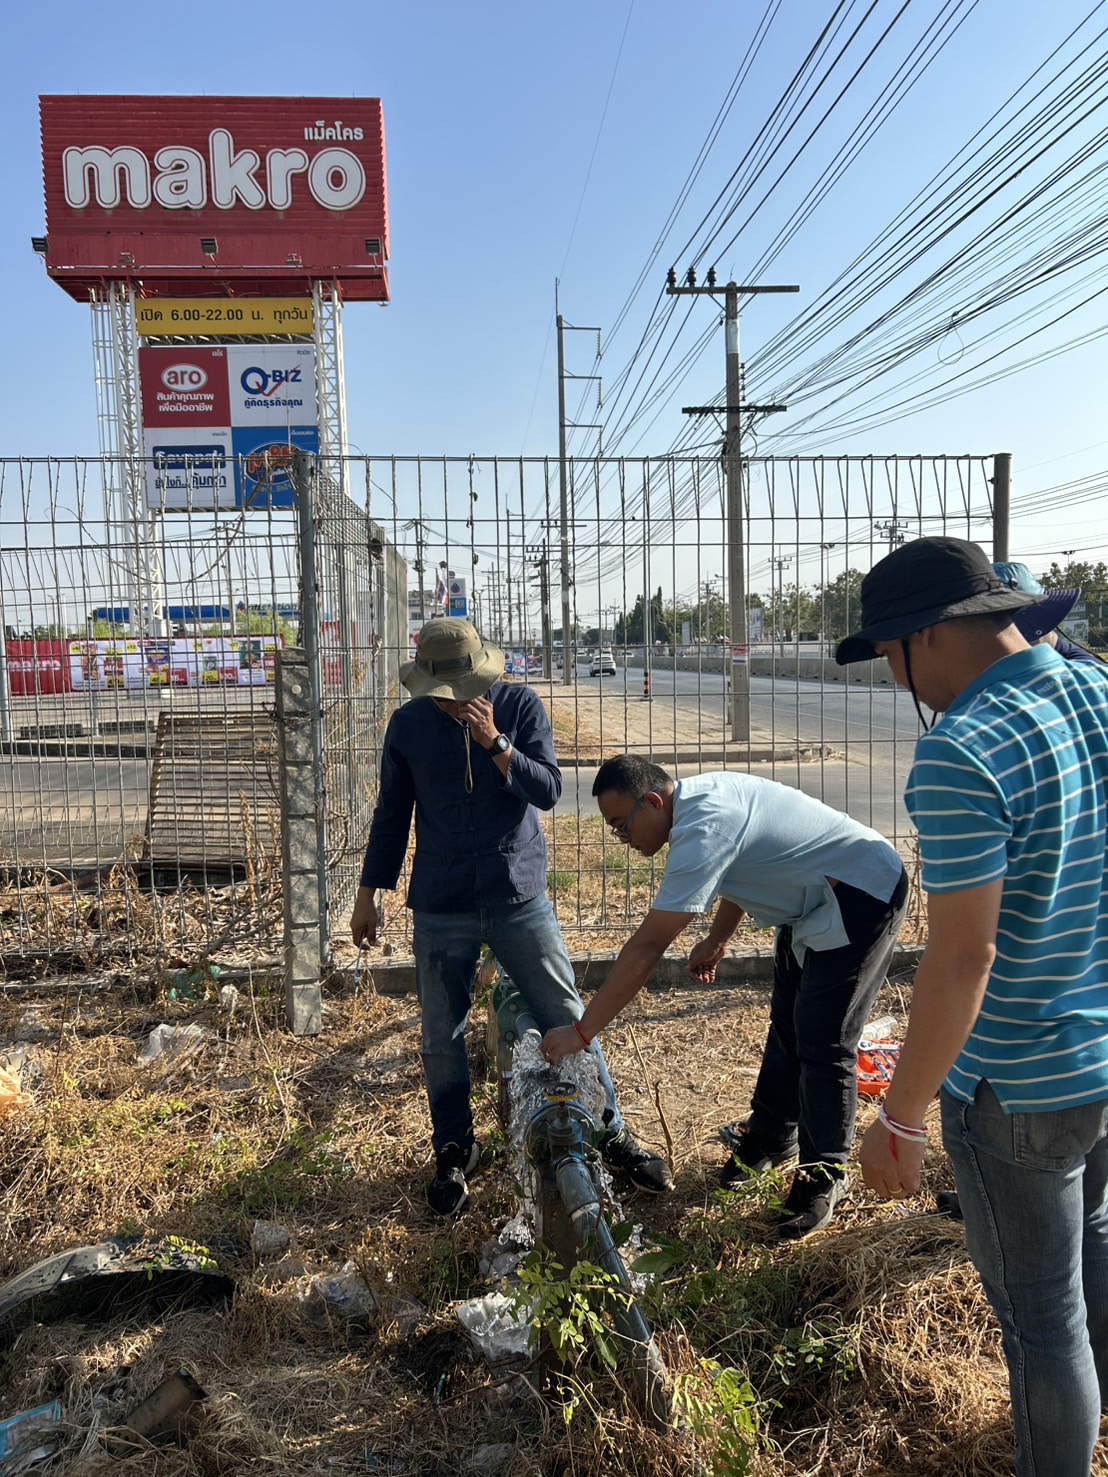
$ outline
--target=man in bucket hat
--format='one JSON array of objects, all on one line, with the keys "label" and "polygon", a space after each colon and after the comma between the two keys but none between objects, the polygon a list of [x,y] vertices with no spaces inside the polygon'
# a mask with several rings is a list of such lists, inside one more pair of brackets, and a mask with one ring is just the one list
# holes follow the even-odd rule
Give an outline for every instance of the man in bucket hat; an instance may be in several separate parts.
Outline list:
[{"label": "man in bucket hat", "polygon": [[1009,1371],[1019,1477],[1088,1477],[1102,1407],[1108,1405],[1108,896],[1108,667],[1065,662],[1048,644],[1029,646],[1014,621],[1036,598],[1000,581],[977,545],[953,538],[925,538],[902,546],[878,563],[862,583],[862,627],[837,648],[840,664],[886,656],[896,681],[942,717],[918,740],[905,804],[918,830],[928,908],[928,942],[917,972],[907,1036],[878,1120],[865,1135],[860,1159],[869,1187],[893,1198],[917,1192],[926,1144],[927,1107],[940,1087],[943,1142],[953,1163],[970,1253],[1000,1323]]},{"label": "man in bucket hat", "polygon": [[1034,596],[1035,604],[1016,613],[1013,622],[1028,642],[1046,641],[1068,661],[1103,662],[1102,658],[1059,630],[1060,625],[1070,614],[1081,595],[1081,589],[1047,590],[1024,563],[1003,561],[992,566],[1000,581],[1012,588]]},{"label": "man in bucket hat", "polygon": [[[482,944],[488,945],[520,991],[542,1029],[569,1024],[583,1014],[572,965],[546,892],[547,850],[536,809],[552,810],[562,791],[547,712],[531,687],[503,682],[504,656],[464,620],[450,617],[431,620],[421,628],[416,659],[402,666],[399,678],[414,698],[391,715],[383,746],[379,792],[351,923],[354,944],[375,940],[378,926],[376,890],[396,888],[415,811],[416,841],[407,899],[414,916],[413,942],[422,1022],[422,1053],[437,1168],[426,1195],[436,1214],[457,1215],[468,1199],[467,1177],[478,1166],[464,1029],[472,1001],[472,983]],[[600,1046],[595,1047],[607,1102],[601,1153],[610,1166],[624,1171],[637,1187],[656,1193],[673,1188],[667,1163],[635,1142],[623,1123]]]}]

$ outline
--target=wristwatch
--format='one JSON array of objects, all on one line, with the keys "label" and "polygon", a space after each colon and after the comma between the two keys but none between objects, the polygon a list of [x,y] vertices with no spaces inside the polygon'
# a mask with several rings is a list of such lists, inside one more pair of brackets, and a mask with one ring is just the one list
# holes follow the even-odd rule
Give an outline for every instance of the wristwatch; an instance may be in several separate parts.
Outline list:
[{"label": "wristwatch", "polygon": [[498,734],[494,740],[490,750],[496,753],[503,754],[508,753],[512,747],[511,742],[504,734]]}]

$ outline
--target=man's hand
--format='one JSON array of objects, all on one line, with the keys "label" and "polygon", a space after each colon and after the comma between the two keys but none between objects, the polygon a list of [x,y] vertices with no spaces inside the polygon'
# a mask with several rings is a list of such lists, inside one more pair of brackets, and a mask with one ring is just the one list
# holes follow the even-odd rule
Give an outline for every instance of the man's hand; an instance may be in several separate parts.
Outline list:
[{"label": "man's hand", "polygon": [[468,726],[473,737],[480,746],[489,751],[499,732],[495,724],[493,705],[485,698],[477,698],[458,704],[458,719]]},{"label": "man's hand", "polygon": [[860,1157],[865,1183],[871,1190],[887,1199],[896,1199],[919,1193],[922,1166],[926,1152],[926,1145],[894,1135],[880,1121],[874,1121],[863,1138]]},{"label": "man's hand", "polygon": [[378,925],[378,911],[375,900],[374,889],[359,887],[351,917],[351,933],[354,944],[360,948],[363,942],[371,944],[376,942]]},{"label": "man's hand", "polygon": [[709,938],[697,942],[690,952],[687,964],[687,971],[694,979],[704,983],[712,983],[715,979],[717,967],[726,952],[726,945],[712,942]]},{"label": "man's hand", "polygon": [[540,1048],[545,1059],[553,1065],[557,1065],[568,1057],[587,1048],[573,1025],[567,1025],[550,1029],[543,1038]]}]

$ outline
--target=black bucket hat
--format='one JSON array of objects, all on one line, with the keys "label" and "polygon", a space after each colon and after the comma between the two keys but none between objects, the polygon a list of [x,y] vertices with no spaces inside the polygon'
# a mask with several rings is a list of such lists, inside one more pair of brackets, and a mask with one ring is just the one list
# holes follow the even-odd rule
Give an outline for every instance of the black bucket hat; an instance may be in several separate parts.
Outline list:
[{"label": "black bucket hat", "polygon": [[971,541],[942,536],[922,538],[900,546],[874,566],[861,583],[862,627],[838,645],[835,655],[839,666],[876,658],[872,642],[894,640],[955,618],[1021,609],[1034,604],[1036,598],[1010,587],[998,578],[984,551]]}]

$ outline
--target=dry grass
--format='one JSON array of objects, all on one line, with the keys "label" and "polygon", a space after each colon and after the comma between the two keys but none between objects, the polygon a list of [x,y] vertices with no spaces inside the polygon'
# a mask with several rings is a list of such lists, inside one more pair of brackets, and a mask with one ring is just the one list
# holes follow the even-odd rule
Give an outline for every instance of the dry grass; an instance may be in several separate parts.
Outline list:
[{"label": "dry grass", "polygon": [[[0,1356],[0,1417],[59,1396],[68,1422],[62,1469],[75,1477],[124,1472],[206,1477],[216,1474],[394,1471],[411,1476],[465,1472],[468,1455],[485,1443],[511,1443],[509,1474],[556,1477],[617,1473],[692,1477],[712,1455],[713,1438],[646,1432],[626,1391],[600,1370],[582,1371],[582,1403],[567,1425],[557,1405],[488,1372],[457,1334],[453,1303],[482,1290],[478,1251],[516,1204],[489,1086],[480,1077],[474,1095],[487,1158],[466,1214],[450,1227],[433,1220],[422,1199],[429,1163],[415,1002],[362,994],[329,1000],[321,1037],[298,1041],[280,1029],[280,990],[262,980],[231,1011],[212,1002],[170,1003],[159,990],[88,994],[75,978],[68,997],[0,1000],[0,1043],[24,1037],[34,1109],[7,1116],[0,1145],[0,1273],[9,1275],[62,1248],[137,1229],[217,1247],[239,1290],[230,1307],[25,1326]],[[628,1207],[650,1238],[676,1249],[681,1262],[646,1300],[669,1364],[711,1403],[705,1359],[740,1369],[751,1381],[773,1448],[753,1468],[767,1474],[1001,1474],[1012,1467],[1007,1398],[994,1327],[964,1253],[960,1227],[927,1213],[947,1166],[934,1155],[926,1194],[913,1206],[886,1207],[859,1189],[829,1231],[796,1246],[776,1243],[762,1195],[715,1196],[710,1185],[722,1155],[714,1130],[746,1106],[766,1024],[766,993],[754,987],[732,991],[694,989],[645,995],[605,1037],[627,1119],[645,1141],[664,1143],[659,1109],[672,1138],[677,1192],[660,1203],[640,1197]],[[176,1368],[187,1368],[211,1395],[187,1446],[114,1457],[99,1435]],[[425,1305],[426,1319],[406,1336],[381,1321],[355,1328],[318,1322],[298,1295],[310,1274],[336,1269],[352,1257],[375,1290],[401,1290]],[[137,1046],[156,1022],[196,1020],[209,1031],[201,1050],[170,1069],[136,1062]],[[292,1238],[281,1261],[257,1261],[247,1250],[254,1217],[281,1222]],[[878,1005],[904,1019],[905,998],[894,984]],[[481,1023],[470,1027],[476,1063]]]}]

